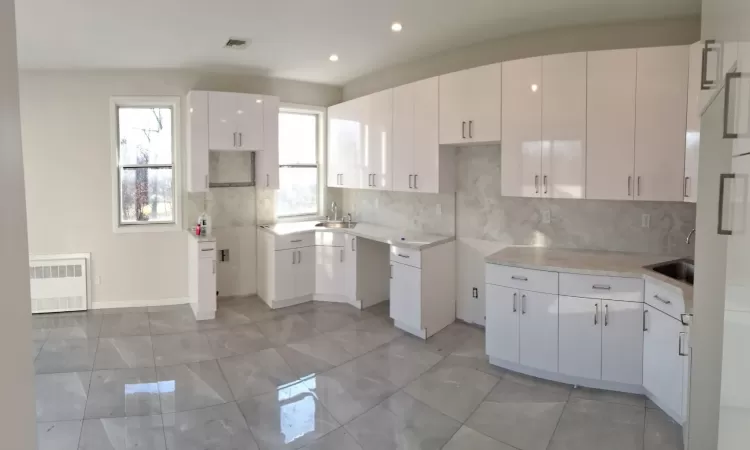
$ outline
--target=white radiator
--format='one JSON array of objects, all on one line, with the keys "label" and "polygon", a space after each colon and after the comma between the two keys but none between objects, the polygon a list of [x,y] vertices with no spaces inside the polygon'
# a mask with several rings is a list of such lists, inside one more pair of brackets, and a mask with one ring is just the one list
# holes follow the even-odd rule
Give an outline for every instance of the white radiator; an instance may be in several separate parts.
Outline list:
[{"label": "white radiator", "polygon": [[77,254],[73,255],[58,255],[30,256],[30,269],[31,305],[32,313],[42,313],[85,310],[89,308],[90,301],[89,276],[90,254]]}]

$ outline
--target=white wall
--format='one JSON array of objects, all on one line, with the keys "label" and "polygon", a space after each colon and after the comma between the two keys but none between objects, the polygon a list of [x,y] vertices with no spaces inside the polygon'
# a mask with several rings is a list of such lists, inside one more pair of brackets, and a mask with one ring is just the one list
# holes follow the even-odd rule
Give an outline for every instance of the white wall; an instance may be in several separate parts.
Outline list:
[{"label": "white wall", "polygon": [[347,83],[344,87],[344,99],[348,100],[374,92],[443,74],[503,61],[550,54],[623,48],[692,44],[700,39],[700,17],[689,17],[688,18],[560,28],[543,31],[526,33],[500,39],[488,41],[444,52],[422,59],[387,68],[362,76]]},{"label": "white wall", "polygon": [[0,190],[3,194],[4,225],[0,235],[0,300],[2,304],[0,324],[0,359],[2,366],[0,373],[0,403],[3,407],[3,413],[0,417],[0,437],[4,449],[32,450],[36,448],[36,433],[33,388],[34,373],[30,356],[31,336],[30,299],[23,168],[20,126],[14,4],[13,0],[0,0]]},{"label": "white wall", "polygon": [[[29,235],[29,251],[33,254],[47,254],[88,252],[92,254],[92,274],[102,282],[93,286],[94,301],[111,304],[187,298],[187,273],[185,236],[184,232],[117,234],[112,232],[111,158],[109,101],[111,96],[182,95],[183,117],[186,112],[185,94],[191,89],[219,90],[277,95],[285,102],[326,106],[341,101],[341,89],[336,87],[247,76],[169,70],[165,71],[25,71],[21,73],[21,111],[24,147]],[[254,232],[247,237],[254,248]],[[254,285],[243,288],[255,292]]]}]

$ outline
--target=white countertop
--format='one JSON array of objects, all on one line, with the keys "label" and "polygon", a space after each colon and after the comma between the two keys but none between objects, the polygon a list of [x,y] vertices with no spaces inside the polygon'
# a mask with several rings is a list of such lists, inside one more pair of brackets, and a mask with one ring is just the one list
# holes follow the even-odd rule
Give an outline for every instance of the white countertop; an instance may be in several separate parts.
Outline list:
[{"label": "white countertop", "polygon": [[524,246],[511,246],[491,255],[486,258],[487,263],[523,268],[556,271],[589,275],[597,275],[642,278],[659,283],[666,288],[674,290],[682,295],[688,311],[692,311],[693,286],[670,278],[646,268],[646,266],[679,259],[679,257],[659,255],[619,252],[565,249],[558,249]]},{"label": "white countertop", "polygon": [[258,226],[263,230],[279,236],[310,232],[326,232],[343,233],[395,246],[420,250],[453,241],[456,237],[413,232],[407,232],[383,226],[360,222],[353,228],[331,228],[315,227],[321,220],[311,221],[270,224]]},{"label": "white countertop", "polygon": [[201,236],[196,236],[194,230],[186,230],[188,235],[192,237],[192,239],[193,239],[199,242],[215,242],[217,238],[213,235]]}]

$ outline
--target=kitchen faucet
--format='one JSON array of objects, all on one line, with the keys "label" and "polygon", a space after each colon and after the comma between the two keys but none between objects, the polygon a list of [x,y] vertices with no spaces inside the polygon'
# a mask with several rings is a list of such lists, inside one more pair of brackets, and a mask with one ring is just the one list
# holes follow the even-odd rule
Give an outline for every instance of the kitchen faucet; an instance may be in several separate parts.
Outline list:
[{"label": "kitchen faucet", "polygon": [[690,244],[691,237],[693,236],[696,230],[694,229],[692,229],[689,233],[686,239],[686,244]]},{"label": "kitchen faucet", "polygon": [[336,202],[334,201],[332,204],[331,208],[332,208],[334,216],[333,220],[336,221],[338,221],[338,206]]}]

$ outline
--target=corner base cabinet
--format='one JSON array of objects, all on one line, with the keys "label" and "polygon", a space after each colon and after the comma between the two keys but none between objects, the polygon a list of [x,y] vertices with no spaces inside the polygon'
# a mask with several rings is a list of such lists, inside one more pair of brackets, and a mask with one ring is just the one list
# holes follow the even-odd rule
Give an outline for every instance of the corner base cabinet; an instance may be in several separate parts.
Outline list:
[{"label": "corner base cabinet", "polygon": [[217,292],[216,291],[216,274],[217,270],[216,249],[216,241],[198,238],[188,234],[188,264],[189,298],[191,307],[197,320],[209,320],[215,318]]},{"label": "corner base cabinet", "polygon": [[425,339],[434,334],[455,321],[455,242],[449,242],[421,250],[410,249],[391,246],[390,257],[390,316],[398,328]]}]

